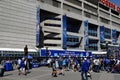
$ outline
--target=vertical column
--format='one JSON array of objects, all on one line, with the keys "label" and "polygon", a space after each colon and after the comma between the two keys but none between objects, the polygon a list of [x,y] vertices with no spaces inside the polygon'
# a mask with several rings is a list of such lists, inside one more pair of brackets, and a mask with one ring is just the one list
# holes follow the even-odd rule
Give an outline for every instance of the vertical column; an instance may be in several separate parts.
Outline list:
[{"label": "vertical column", "polygon": [[98,47],[98,51],[101,51],[100,44],[100,34],[99,36],[100,30],[100,17],[99,12],[100,14],[99,7],[99,1],[98,3],[98,8],[97,13],[98,11],[97,15],[98,13],[98,24],[97,35],[98,39],[99,37]]},{"label": "vertical column", "polygon": [[112,17],[111,11],[111,7],[109,11],[110,15],[110,23],[111,35],[111,43],[112,41],[112,22],[111,15]]},{"label": "vertical column", "polygon": [[84,18],[84,0],[82,0],[82,15]]},{"label": "vertical column", "polygon": [[110,29],[112,25],[112,22],[111,15],[112,17],[111,12],[111,8],[110,8],[109,12],[110,14],[110,18],[109,16],[110,20]]},{"label": "vertical column", "polygon": [[[82,49],[84,50],[84,22],[83,20],[82,23],[82,29],[81,27],[82,31],[81,33],[83,33],[82,36],[83,37],[82,42],[82,47],[83,45]],[[84,1],[84,0],[82,0],[82,15],[84,21]]]}]

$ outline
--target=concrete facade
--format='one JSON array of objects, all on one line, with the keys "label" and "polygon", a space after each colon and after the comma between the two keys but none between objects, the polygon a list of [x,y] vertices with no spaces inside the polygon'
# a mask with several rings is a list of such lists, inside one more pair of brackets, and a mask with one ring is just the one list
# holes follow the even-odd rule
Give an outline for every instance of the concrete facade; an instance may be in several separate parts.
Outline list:
[{"label": "concrete facade", "polygon": [[[70,42],[67,42],[67,49],[75,49],[75,48],[79,49],[84,50],[84,26],[83,22],[86,20],[88,20],[89,24],[88,22],[89,29],[90,29],[97,35],[93,36],[94,35],[89,35],[89,42],[91,42],[90,47],[89,45],[90,49],[88,50],[93,51],[104,51],[104,49],[102,50],[100,46],[100,26],[104,26],[106,30],[105,33],[105,44],[108,42],[110,42],[111,44],[108,45],[113,46],[117,46],[112,44],[112,43],[111,34],[112,33],[111,30],[114,29],[117,31],[117,44],[120,44],[120,13],[108,7],[103,5],[103,4],[98,1],[100,0],[38,0],[37,5],[40,6],[41,10],[41,14],[46,14],[48,13],[49,15],[41,15],[42,21],[41,19],[41,24],[42,30],[44,34],[44,39],[45,39],[43,43],[44,43],[44,47],[54,47],[61,48],[62,43],[61,30],[62,24],[61,26],[62,20],[61,15],[62,17],[62,15],[66,14],[67,18],[67,28],[70,24],[75,29],[77,28],[75,26],[79,27],[78,32],[67,31],[67,35],[71,35],[73,37],[74,35],[74,39],[76,36],[79,40],[77,41],[78,45],[74,47],[73,46],[71,47],[70,48],[69,43],[72,45],[71,43],[74,42],[75,44],[74,40]],[[45,25],[46,23],[49,24],[59,24],[60,26],[61,27],[57,27],[49,25]],[[57,18],[61,19],[61,20],[53,20],[45,18],[46,16],[51,18]],[[96,49],[91,47],[93,45],[97,46]],[[48,39],[48,34],[50,38],[51,36],[52,38],[53,39]],[[58,38],[56,41],[56,37]],[[52,35],[55,34],[57,35]],[[94,30],[93,28],[94,26]]]},{"label": "concrete facade", "polygon": [[0,48],[16,48],[20,49],[24,48],[25,44],[26,46],[27,44],[30,49],[34,49],[35,47],[35,40],[36,36],[35,38],[36,30],[36,1],[34,0],[0,0]]}]

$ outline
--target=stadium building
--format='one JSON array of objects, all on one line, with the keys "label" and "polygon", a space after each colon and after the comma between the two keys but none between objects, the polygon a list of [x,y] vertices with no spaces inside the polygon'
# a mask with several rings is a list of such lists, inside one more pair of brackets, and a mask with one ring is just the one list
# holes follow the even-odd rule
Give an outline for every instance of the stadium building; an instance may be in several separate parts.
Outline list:
[{"label": "stadium building", "polygon": [[[94,54],[104,54],[108,53],[111,55],[115,56],[119,56],[120,34],[120,5],[118,0],[0,0],[0,49],[4,48],[6,49],[11,48],[16,49],[21,49],[26,45],[28,45],[28,48],[32,50],[36,50],[38,48],[48,48],[46,49],[53,48],[69,50],[73,50],[71,49],[78,50],[90,51]],[[110,53],[115,53],[114,55]],[[3,54],[2,50],[1,53]]]}]

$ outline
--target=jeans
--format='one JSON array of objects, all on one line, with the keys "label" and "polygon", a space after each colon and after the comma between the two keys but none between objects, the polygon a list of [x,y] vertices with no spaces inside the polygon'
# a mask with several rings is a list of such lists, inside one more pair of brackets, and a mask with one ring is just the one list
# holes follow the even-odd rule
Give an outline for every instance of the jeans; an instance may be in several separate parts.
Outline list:
[{"label": "jeans", "polygon": [[88,80],[87,71],[81,71],[81,76],[82,80]]},{"label": "jeans", "polygon": [[0,77],[3,77],[4,75],[4,68],[0,68]]},{"label": "jeans", "polygon": [[99,72],[99,65],[94,65],[95,72]]}]

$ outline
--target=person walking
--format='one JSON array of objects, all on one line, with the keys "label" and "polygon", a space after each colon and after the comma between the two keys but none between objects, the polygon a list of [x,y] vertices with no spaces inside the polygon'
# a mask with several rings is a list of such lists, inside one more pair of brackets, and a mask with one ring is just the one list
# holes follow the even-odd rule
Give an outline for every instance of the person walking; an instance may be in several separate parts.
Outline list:
[{"label": "person walking", "polygon": [[89,68],[89,64],[86,58],[84,58],[81,65],[81,76],[82,80],[88,80],[88,76],[87,75]]},{"label": "person walking", "polygon": [[4,75],[4,69],[3,65],[0,64],[0,77],[3,77]]},{"label": "person walking", "polygon": [[20,75],[20,67],[21,59],[18,59],[17,63],[18,75]]},{"label": "person walking", "polygon": [[25,66],[25,58],[22,58],[21,62],[20,63],[20,71],[18,75],[22,74],[26,75]]},{"label": "person walking", "polygon": [[99,65],[100,67],[100,62],[99,58],[95,58],[97,59],[94,59],[93,63],[94,63],[95,72],[100,72],[99,67],[100,69]]}]

